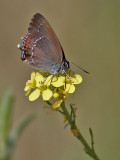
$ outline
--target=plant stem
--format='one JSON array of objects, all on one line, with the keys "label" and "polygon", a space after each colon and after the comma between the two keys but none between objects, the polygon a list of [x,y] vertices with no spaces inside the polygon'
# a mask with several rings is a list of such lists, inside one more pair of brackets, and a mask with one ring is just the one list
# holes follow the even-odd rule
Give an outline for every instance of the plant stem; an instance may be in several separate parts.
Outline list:
[{"label": "plant stem", "polygon": [[71,131],[76,130],[76,134],[74,134],[78,140],[80,140],[83,145],[85,148],[84,147],[85,152],[95,160],[100,160],[94,150],[94,148],[93,150],[91,146],[90,148],[90,146],[86,141],[84,137],[82,135],[75,123],[76,122],[72,120],[72,118],[69,113],[66,107],[64,101],[61,105],[61,107],[65,116],[67,119],[71,127]]}]

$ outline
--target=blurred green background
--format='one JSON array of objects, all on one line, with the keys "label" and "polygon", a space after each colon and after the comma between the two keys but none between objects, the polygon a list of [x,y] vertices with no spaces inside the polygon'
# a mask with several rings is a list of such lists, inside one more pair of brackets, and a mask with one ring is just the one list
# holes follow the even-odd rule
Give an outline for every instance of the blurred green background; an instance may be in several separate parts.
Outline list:
[{"label": "blurred green background", "polygon": [[68,159],[71,160],[76,159],[87,160],[91,159],[84,153],[83,148],[79,141],[75,139],[70,132],[69,127],[64,130],[63,117],[55,112],[50,112],[42,107],[45,105],[40,99],[34,102],[29,102],[27,97],[25,97],[23,89],[27,80],[29,79],[33,68],[23,63],[20,58],[20,52],[16,47],[18,43],[21,43],[21,38],[27,31],[28,25],[33,15],[38,12],[42,13],[50,23],[57,35],[63,47],[67,59],[79,65],[93,74],[93,76],[89,76],[70,65],[76,73],[80,73],[84,80],[82,84],[77,87],[75,94],[70,97],[67,101],[67,105],[71,102],[76,104],[77,108],[77,122],[78,126],[88,141],[90,141],[90,138],[88,128],[91,127],[94,134],[96,152],[101,159],[110,160],[120,160],[120,89],[120,74],[119,76],[120,61],[120,0],[104,0],[99,1],[91,0],[63,0],[59,1],[55,0],[13,0],[9,1],[5,0],[0,2],[0,82],[0,97],[9,86],[13,87],[15,95],[15,101],[13,115],[13,123],[17,121],[21,116],[26,114],[26,113],[35,111],[39,114],[38,118],[31,123],[21,136],[15,152],[13,160],[31,160],[35,159],[50,160],[64,160]]}]

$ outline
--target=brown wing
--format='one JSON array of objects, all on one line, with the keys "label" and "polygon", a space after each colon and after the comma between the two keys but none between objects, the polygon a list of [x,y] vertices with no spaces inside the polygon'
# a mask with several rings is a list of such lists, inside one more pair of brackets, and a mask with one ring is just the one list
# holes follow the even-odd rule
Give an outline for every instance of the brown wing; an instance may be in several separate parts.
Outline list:
[{"label": "brown wing", "polygon": [[61,46],[59,41],[57,37],[52,28],[46,19],[39,13],[38,13],[34,15],[31,21],[28,29],[28,33],[26,35],[23,39],[23,41],[22,48],[23,46],[25,50],[26,48],[26,59],[28,59],[28,61],[27,62],[37,68],[42,69],[40,70],[45,70],[49,69],[50,66],[56,64],[61,64],[63,59],[63,56]]}]

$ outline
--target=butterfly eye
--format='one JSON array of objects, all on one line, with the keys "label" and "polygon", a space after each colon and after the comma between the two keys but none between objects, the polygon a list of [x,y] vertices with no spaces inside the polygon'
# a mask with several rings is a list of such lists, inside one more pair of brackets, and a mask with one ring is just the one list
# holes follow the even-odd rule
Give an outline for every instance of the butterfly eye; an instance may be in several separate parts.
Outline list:
[{"label": "butterfly eye", "polygon": [[70,68],[69,62],[65,59],[63,62],[63,66],[66,68]]}]

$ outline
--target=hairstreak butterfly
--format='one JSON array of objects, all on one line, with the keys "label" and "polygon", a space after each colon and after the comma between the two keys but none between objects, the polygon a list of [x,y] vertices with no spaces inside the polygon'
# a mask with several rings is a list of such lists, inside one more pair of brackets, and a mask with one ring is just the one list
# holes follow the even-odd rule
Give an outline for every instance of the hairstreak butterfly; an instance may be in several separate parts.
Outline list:
[{"label": "hairstreak butterfly", "polygon": [[[55,74],[59,72],[64,73],[67,75],[66,72],[67,69],[70,68],[69,62],[66,60],[64,52],[58,39],[55,33],[49,23],[40,13],[36,13],[31,20],[30,25],[29,23],[28,31],[24,37],[22,38],[23,40],[22,45],[19,45],[18,43],[18,47],[21,51],[21,60],[29,64],[35,68],[40,70],[42,71],[46,71],[54,75]],[[88,72],[76,65],[78,67],[87,73],[89,73]]]}]

